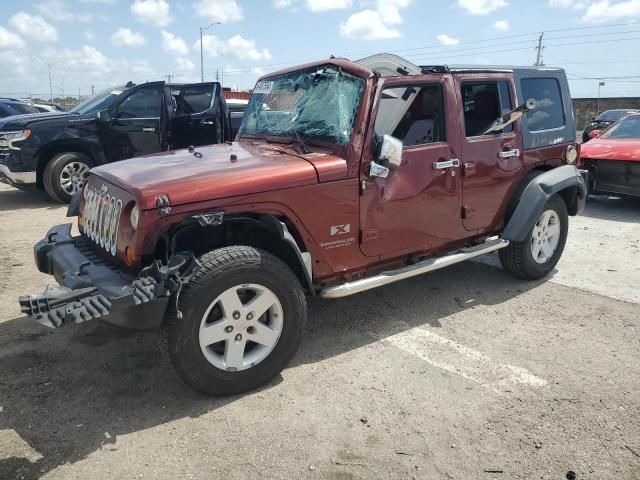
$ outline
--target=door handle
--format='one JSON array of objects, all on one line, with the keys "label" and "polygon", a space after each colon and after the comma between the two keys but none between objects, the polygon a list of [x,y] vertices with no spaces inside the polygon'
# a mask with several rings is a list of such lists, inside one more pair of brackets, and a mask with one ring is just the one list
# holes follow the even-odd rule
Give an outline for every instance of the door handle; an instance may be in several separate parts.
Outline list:
[{"label": "door handle", "polygon": [[459,159],[452,159],[451,160],[443,161],[434,162],[433,167],[435,169],[441,170],[451,168],[455,168],[460,166],[460,162]]},{"label": "door handle", "polygon": [[510,149],[512,150],[507,150],[499,152],[498,155],[501,159],[506,159],[520,156],[520,150],[518,149]]},{"label": "door handle", "polygon": [[154,132],[157,130],[153,127],[143,127],[142,131],[145,132]]},{"label": "door handle", "polygon": [[215,122],[210,120],[205,120],[201,122],[201,125],[214,125]]}]

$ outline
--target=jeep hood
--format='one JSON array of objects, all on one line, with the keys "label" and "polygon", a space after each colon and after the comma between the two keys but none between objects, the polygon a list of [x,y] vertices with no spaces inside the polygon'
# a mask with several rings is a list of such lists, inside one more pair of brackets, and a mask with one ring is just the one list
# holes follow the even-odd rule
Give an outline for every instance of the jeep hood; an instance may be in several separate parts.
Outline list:
[{"label": "jeep hood", "polygon": [[142,209],[156,209],[156,196],[167,194],[172,206],[315,184],[319,182],[347,178],[347,166],[345,160],[329,154],[319,154],[299,155],[287,146],[266,143],[254,144],[245,142],[197,147],[192,154],[185,149],[126,160],[94,168],[91,173],[136,195]]},{"label": "jeep hood", "polygon": [[0,131],[19,130],[31,126],[32,124],[59,119],[66,119],[72,116],[78,116],[78,114],[70,112],[50,112],[48,113],[39,113],[19,115],[12,116],[0,119]]},{"label": "jeep hood", "polygon": [[597,137],[586,143],[581,146],[580,155],[582,159],[612,160],[640,162],[640,139],[617,139],[599,138]]}]

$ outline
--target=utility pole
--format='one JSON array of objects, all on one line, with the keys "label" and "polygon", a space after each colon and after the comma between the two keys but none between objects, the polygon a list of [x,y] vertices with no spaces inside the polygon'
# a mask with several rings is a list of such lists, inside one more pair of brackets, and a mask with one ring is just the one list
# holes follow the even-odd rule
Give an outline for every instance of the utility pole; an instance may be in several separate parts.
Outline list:
[{"label": "utility pole", "polygon": [[172,77],[174,75],[168,74],[167,75],[167,83],[171,83]]},{"label": "utility pole", "polygon": [[91,93],[92,97],[95,96],[95,87],[92,83],[91,88]]},{"label": "utility pole", "polygon": [[600,101],[601,91],[601,87],[605,86],[606,84],[604,81],[600,80],[599,79],[598,86],[597,106],[596,112],[596,116],[599,115],[600,111]]},{"label": "utility pole", "polygon": [[222,23],[220,22],[214,22],[204,27],[200,27],[200,52],[201,74],[201,82],[205,83],[204,82],[204,77],[203,56],[203,33],[207,31],[207,30],[215,25],[219,25]]},{"label": "utility pole", "polygon": [[541,32],[536,49],[537,52],[536,63],[533,65],[539,67],[544,66],[544,65],[542,57],[542,52],[544,49],[543,42],[544,36],[544,32]]},{"label": "utility pole", "polygon": [[61,72],[61,91],[63,102],[64,107],[65,111],[67,109],[67,105],[66,98],[64,92],[64,82],[63,75]]},{"label": "utility pole", "polygon": [[49,78],[50,94],[50,102],[54,101],[53,100],[52,85],[51,71],[51,67],[55,64],[49,63],[48,64],[48,74]]}]

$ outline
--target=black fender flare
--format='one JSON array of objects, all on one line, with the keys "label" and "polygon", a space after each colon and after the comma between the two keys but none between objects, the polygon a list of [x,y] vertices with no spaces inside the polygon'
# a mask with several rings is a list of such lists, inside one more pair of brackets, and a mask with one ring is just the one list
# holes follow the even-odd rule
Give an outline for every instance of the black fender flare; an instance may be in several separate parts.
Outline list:
[{"label": "black fender flare", "polygon": [[577,215],[585,206],[587,195],[587,188],[583,177],[574,165],[565,165],[550,170],[534,177],[523,190],[515,208],[502,234],[502,238],[514,242],[522,242],[530,230],[542,213],[545,205],[552,196],[559,193],[563,195],[570,215]]}]

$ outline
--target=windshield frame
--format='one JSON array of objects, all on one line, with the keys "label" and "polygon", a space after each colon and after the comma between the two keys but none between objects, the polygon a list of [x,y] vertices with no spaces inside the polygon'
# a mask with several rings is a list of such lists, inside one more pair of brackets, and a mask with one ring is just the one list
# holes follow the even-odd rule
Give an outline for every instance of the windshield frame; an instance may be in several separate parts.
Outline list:
[{"label": "windshield frame", "polygon": [[[330,149],[336,149],[345,150],[354,141],[354,137],[358,134],[356,126],[362,117],[362,112],[367,103],[365,100],[369,94],[369,83],[367,77],[341,65],[330,62],[321,62],[301,66],[297,68],[287,69],[259,79],[256,84],[275,81],[280,78],[290,77],[305,72],[319,72],[326,69],[332,69],[338,73],[352,78],[362,82],[358,98],[353,111],[349,133],[344,143],[341,143],[337,136],[333,138],[329,136],[325,137],[309,135],[303,130],[298,130],[298,134],[304,139],[305,143]],[[277,133],[265,131],[245,131],[243,127],[248,117],[246,113],[250,111],[252,103],[258,94],[253,93],[247,105],[242,124],[239,129],[238,138],[265,140],[270,143],[297,143],[296,132]]]},{"label": "windshield frame", "polygon": [[[85,100],[69,111],[72,113],[76,113],[84,115],[96,114],[101,111],[110,108],[122,94],[131,89],[124,86],[115,86],[102,91],[97,94],[96,95]],[[112,92],[119,92],[117,94]]]}]

